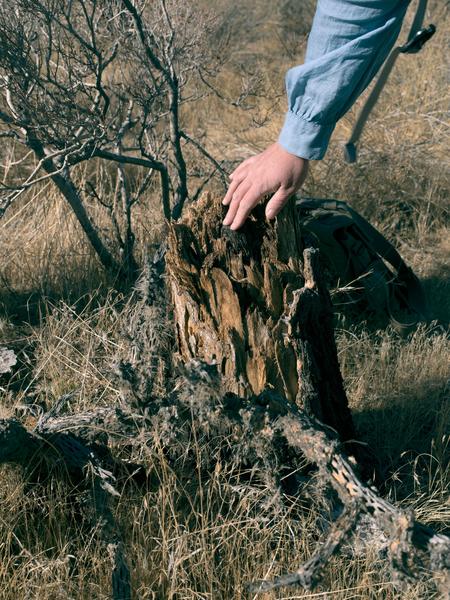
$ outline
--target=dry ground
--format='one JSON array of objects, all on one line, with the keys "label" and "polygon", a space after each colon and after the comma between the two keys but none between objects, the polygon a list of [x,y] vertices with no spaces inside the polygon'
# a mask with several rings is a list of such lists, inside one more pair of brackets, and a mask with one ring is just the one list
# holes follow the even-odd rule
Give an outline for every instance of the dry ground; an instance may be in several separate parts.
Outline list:
[{"label": "dry ground", "polygon": [[[449,477],[449,418],[448,383],[450,356],[448,329],[450,311],[448,191],[450,187],[448,153],[448,17],[445,1],[435,1],[430,8],[430,20],[437,22],[439,33],[419,56],[402,56],[365,133],[358,165],[348,166],[343,162],[340,143],[348,135],[354,112],[340,122],[326,159],[314,167],[304,193],[348,200],[390,238],[421,277],[429,298],[433,320],[403,339],[390,329],[379,330],[340,319],[337,334],[341,366],[360,435],[375,453],[386,478],[385,496],[415,510],[420,519],[442,531],[450,528]],[[31,193],[0,222],[0,343],[16,349],[20,360],[13,377],[1,380],[0,416],[10,416],[24,404],[36,403],[50,407],[61,394],[76,390],[70,410],[115,403],[120,395],[109,375],[112,361],[124,344],[121,334],[133,309],[130,300],[108,289],[108,283],[62,200],[49,184]],[[266,492],[256,486],[242,486],[224,464],[206,481],[200,473],[180,476],[167,462],[156,440],[140,456],[159,483],[152,488],[127,490],[117,504],[117,515],[128,546],[136,598],[232,600],[245,597],[245,582],[292,570],[312,552],[320,525],[328,517],[291,499],[280,512],[260,502]],[[64,485],[54,480],[39,485],[25,482],[19,470],[0,466],[0,599],[57,599],[108,598],[109,566],[89,531],[81,529]],[[191,130],[202,128],[209,150],[218,157],[240,160],[276,139],[285,106],[282,77],[287,67],[300,62],[312,7],[296,2],[252,3],[245,10],[232,0],[227,5],[236,4],[234,52],[220,82],[230,94],[240,89],[240,68],[263,73],[253,110],[246,111],[224,106],[212,96],[184,117]],[[315,594],[292,590],[268,594],[264,598],[399,599],[376,547],[332,560],[321,587]],[[136,217],[142,249],[159,241],[163,225],[158,198],[149,198]],[[426,582],[401,593],[401,598],[422,600],[435,597]],[[192,447],[200,455],[207,450],[199,439]]]}]

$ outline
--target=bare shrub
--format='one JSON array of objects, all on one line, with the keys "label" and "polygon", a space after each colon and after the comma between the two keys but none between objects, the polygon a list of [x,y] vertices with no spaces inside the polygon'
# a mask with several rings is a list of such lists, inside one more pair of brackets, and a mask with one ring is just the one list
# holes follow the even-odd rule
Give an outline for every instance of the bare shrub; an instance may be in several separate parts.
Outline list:
[{"label": "bare shrub", "polygon": [[[108,3],[92,0],[62,3],[51,0],[18,0],[12,9],[8,2],[0,2],[0,82],[2,94],[0,104],[1,137],[9,141],[3,153],[3,179],[0,200],[0,214],[4,212],[26,189],[50,178],[68,202],[104,267],[122,277],[134,279],[137,267],[134,251],[135,237],[132,220],[132,207],[144,198],[157,174],[165,219],[178,217],[188,196],[188,174],[184,144],[190,144],[218,170],[220,166],[201,145],[182,128],[180,112],[184,103],[194,104],[211,86],[208,80],[215,76],[223,55],[217,36],[213,51],[209,39],[215,27],[213,18],[178,0],[159,0],[150,6],[125,0]],[[89,209],[90,199],[100,203],[110,220],[109,232],[103,232]],[[93,161],[107,163],[88,169],[88,179],[81,184],[76,177],[76,166]]]}]

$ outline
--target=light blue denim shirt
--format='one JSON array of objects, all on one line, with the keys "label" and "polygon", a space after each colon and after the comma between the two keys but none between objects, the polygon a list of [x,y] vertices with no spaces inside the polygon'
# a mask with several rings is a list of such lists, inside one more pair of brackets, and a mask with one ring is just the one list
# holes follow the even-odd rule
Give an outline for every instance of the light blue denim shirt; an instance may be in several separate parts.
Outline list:
[{"label": "light blue denim shirt", "polygon": [[324,156],[332,133],[338,120],[345,114],[376,74],[397,39],[409,0],[319,0],[308,42],[305,63],[288,70],[286,77],[286,85],[288,100],[288,112],[278,141],[288,152],[307,159],[320,159]]}]

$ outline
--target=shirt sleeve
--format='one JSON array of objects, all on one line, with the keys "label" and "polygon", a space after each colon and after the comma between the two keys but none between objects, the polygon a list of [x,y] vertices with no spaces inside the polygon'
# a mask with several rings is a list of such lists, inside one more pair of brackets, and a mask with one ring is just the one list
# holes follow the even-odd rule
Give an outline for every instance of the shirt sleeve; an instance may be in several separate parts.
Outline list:
[{"label": "shirt sleeve", "polygon": [[278,141],[288,152],[307,159],[320,159],[324,156],[332,133],[338,120],[345,114],[373,78],[392,48],[399,34],[409,0],[319,0],[308,42],[305,63],[289,70],[286,75],[286,87],[288,99],[288,112]]}]

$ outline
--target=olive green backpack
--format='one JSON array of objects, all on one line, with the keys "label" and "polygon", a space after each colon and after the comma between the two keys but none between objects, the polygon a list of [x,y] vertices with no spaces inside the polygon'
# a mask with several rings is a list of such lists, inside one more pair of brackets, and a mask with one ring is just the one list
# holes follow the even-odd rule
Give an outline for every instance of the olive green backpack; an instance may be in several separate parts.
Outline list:
[{"label": "olive green backpack", "polygon": [[312,237],[319,248],[326,265],[338,280],[338,286],[348,292],[349,301],[355,303],[363,299],[370,310],[377,314],[385,314],[399,331],[407,331],[419,322],[427,319],[426,299],[420,282],[412,270],[408,267],[392,244],[366,220],[346,203],[342,201],[307,198],[297,198],[296,202],[302,231]]}]

